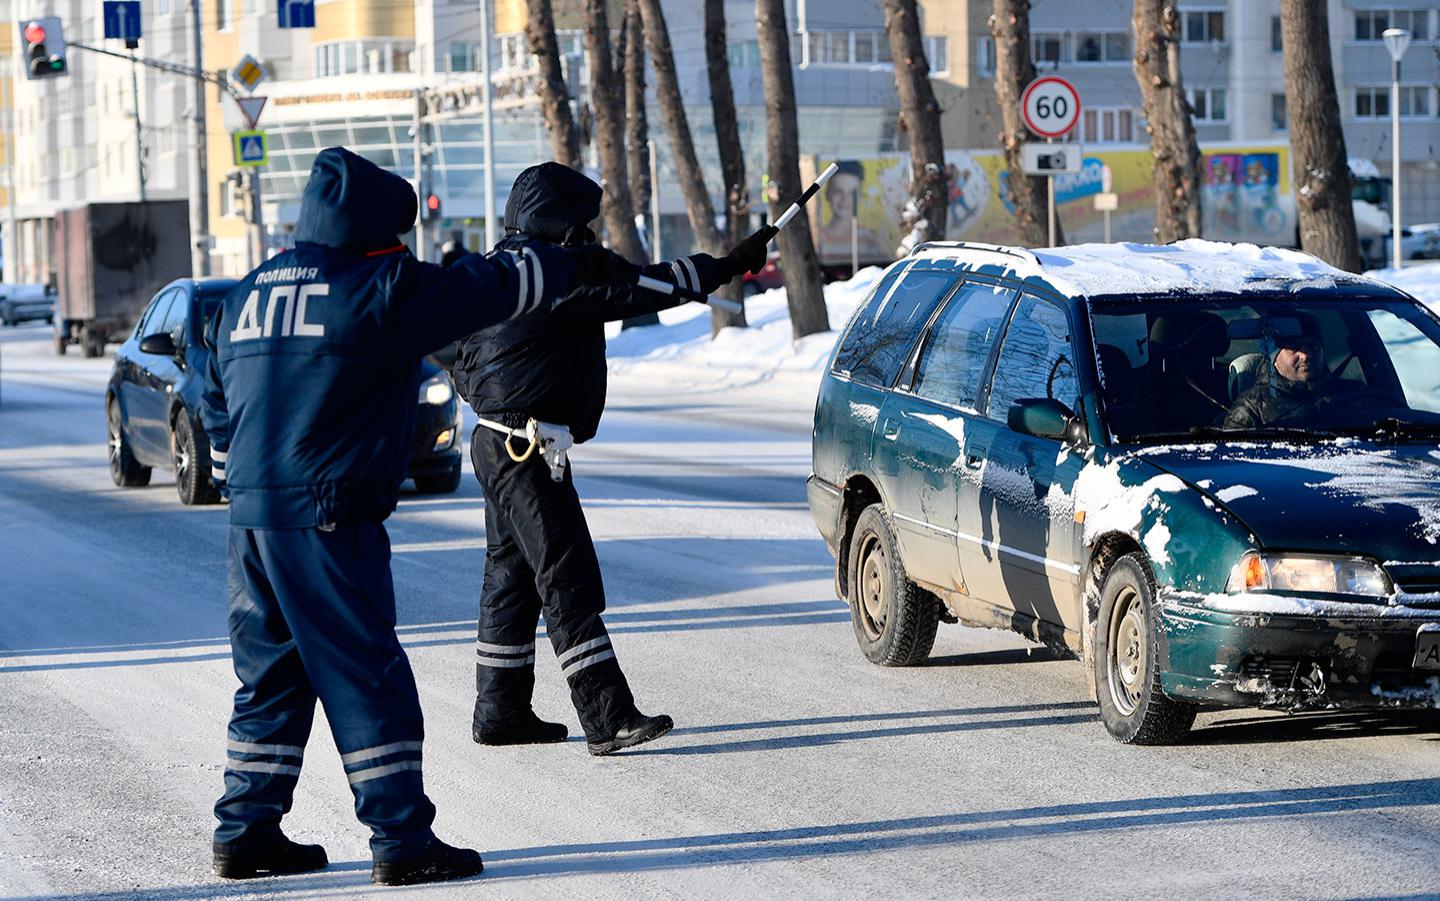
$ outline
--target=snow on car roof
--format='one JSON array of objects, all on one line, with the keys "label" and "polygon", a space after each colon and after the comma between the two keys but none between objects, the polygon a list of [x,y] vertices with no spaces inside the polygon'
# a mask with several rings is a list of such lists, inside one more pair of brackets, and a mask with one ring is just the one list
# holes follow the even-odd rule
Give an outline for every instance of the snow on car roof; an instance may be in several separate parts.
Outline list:
[{"label": "snow on car roof", "polygon": [[1309,288],[1327,288],[1339,285],[1372,286],[1390,294],[1392,287],[1335,268],[1313,256],[1291,249],[1190,239],[1167,245],[1130,243],[1086,244],[1033,250],[961,243],[933,243],[916,250],[917,256],[1002,266],[1022,277],[1037,277],[1064,294],[1089,297],[1215,293],[1235,293],[1258,290],[1294,291]]}]

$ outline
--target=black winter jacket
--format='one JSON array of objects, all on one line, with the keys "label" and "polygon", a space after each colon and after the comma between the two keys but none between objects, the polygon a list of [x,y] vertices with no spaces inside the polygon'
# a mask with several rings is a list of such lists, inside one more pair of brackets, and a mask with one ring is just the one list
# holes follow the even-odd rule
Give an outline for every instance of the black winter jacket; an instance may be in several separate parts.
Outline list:
[{"label": "black winter jacket", "polygon": [[1225,418],[1224,425],[1230,428],[1256,428],[1272,425],[1303,425],[1304,421],[1315,415],[1331,403],[1334,385],[1327,379],[1319,384],[1289,380],[1276,373],[1271,363],[1263,363],[1255,384],[1238,398]]},{"label": "black winter jacket", "polygon": [[[677,306],[684,301],[643,291],[622,283],[600,288],[582,288],[565,299],[563,317],[521,316],[464,338],[454,372],[459,392],[479,415],[518,427],[529,417],[568,426],[577,444],[594,437],[604,408],[607,383],[604,324]],[[560,241],[570,229],[592,221],[599,214],[601,187],[578,172],[549,162],[521,173],[507,203],[505,224],[508,235],[496,247],[506,250],[527,238]],[[732,263],[702,254],[638,269],[645,275],[709,294],[739,274]]]}]

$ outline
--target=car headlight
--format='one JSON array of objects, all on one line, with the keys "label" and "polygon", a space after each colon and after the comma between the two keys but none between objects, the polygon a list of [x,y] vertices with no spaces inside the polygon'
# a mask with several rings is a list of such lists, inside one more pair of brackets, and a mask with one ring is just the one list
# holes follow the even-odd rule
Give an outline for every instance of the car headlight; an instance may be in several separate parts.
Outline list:
[{"label": "car headlight", "polygon": [[1357,557],[1293,554],[1271,555],[1251,551],[1243,554],[1232,569],[1226,587],[1228,593],[1255,592],[1286,592],[1312,594],[1338,594],[1383,597],[1390,595],[1393,589],[1389,577],[1379,565],[1372,561]]},{"label": "car headlight", "polygon": [[444,373],[439,373],[421,384],[419,394],[419,402],[432,405],[439,406],[446,404],[453,398],[454,392],[449,379]]}]

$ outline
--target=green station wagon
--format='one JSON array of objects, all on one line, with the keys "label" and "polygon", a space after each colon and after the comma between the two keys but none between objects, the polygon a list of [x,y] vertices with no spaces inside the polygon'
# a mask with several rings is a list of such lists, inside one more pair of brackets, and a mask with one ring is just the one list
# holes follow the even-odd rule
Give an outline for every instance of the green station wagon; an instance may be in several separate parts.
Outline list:
[{"label": "green station wagon", "polygon": [[855,635],[866,658],[881,665],[914,665],[929,656],[939,621],[1010,629],[1078,656],[1088,668],[1103,724],[1121,742],[1160,743],[1182,739],[1203,707],[1323,708],[1440,706],[1440,318],[1394,287],[1342,272],[1296,251],[1188,240],[1171,246],[1095,245],[1037,251],[954,243],[928,244],[890,267],[847,325],[818,393],[808,499],[817,526],[836,558],[836,592],[850,604]]}]

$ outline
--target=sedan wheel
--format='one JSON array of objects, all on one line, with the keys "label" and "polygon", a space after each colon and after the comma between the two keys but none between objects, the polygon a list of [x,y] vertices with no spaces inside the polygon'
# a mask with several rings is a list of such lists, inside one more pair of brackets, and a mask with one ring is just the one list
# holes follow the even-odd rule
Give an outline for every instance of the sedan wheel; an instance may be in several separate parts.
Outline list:
[{"label": "sedan wheel", "polygon": [[181,502],[187,505],[210,504],[218,502],[219,494],[212,481],[208,442],[202,432],[197,432],[191,424],[189,414],[183,409],[177,412],[172,442],[172,450],[177,489]]},{"label": "sedan wheel", "polygon": [[883,507],[877,503],[863,511],[856,522],[850,541],[850,599],[852,626],[861,650],[870,661],[884,666],[908,666],[923,662],[930,654],[938,626],[941,605],[936,597],[909,580],[896,549],[896,543]]},{"label": "sedan wheel", "polygon": [[140,465],[134,456],[125,434],[117,400],[111,400],[106,407],[108,442],[108,460],[110,473],[114,484],[119,487],[138,487],[148,485],[152,475],[152,468]]}]

